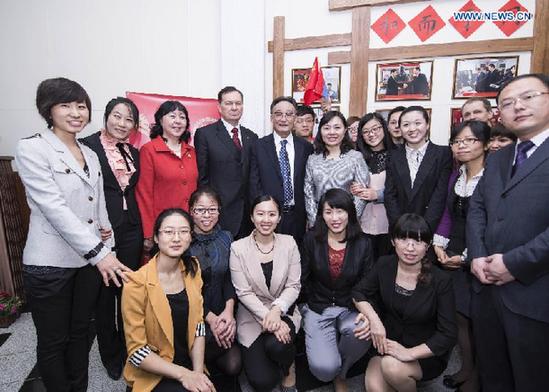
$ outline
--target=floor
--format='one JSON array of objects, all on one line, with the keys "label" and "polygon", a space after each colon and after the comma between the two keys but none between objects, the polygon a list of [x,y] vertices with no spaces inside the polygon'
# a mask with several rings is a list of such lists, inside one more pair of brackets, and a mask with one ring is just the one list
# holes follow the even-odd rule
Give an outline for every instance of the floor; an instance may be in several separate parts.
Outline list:
[{"label": "floor", "polygon": [[[36,360],[35,348],[36,340],[33,323],[29,313],[24,313],[16,322],[6,329],[0,329],[0,392],[46,392],[35,366]],[[99,392],[125,392],[125,384],[123,380],[113,381],[107,375],[101,364],[96,342],[94,342],[90,356],[89,381],[88,391]],[[450,391],[442,385],[441,376],[439,378],[420,386],[419,391],[426,392]],[[349,380],[349,391],[364,391],[363,376],[357,375]],[[456,370],[458,366],[458,355],[454,349],[446,374]],[[246,392],[253,392],[244,377],[240,377],[241,391]],[[309,391],[322,392],[331,392],[333,389],[331,385],[326,385]]]}]

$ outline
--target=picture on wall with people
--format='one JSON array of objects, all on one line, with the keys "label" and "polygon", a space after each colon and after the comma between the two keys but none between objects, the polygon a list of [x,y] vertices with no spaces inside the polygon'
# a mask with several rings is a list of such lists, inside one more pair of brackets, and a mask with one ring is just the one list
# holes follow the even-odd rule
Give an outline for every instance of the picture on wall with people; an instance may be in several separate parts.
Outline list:
[{"label": "picture on wall with people", "polygon": [[376,69],[376,88],[375,101],[381,101],[421,100],[431,100],[433,61],[409,61],[404,62],[377,64]]}]

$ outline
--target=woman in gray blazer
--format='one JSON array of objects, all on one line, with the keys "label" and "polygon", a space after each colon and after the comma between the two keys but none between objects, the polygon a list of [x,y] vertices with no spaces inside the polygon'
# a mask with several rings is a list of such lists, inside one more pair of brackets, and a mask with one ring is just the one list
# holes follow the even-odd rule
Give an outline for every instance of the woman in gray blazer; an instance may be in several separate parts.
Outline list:
[{"label": "woman in gray blazer", "polygon": [[280,206],[272,196],[259,196],[252,204],[252,218],[255,228],[251,235],[235,242],[231,245],[230,263],[231,277],[240,305],[237,311],[237,336],[242,349],[243,365],[249,382],[257,392],[270,391],[279,384],[282,391],[295,391],[295,375],[293,365],[296,351],[295,344],[295,335],[300,326],[301,316],[294,304],[299,294],[301,286],[300,282],[301,270],[299,252],[295,241],[291,236],[273,233],[280,220]]},{"label": "woman in gray blazer", "polygon": [[90,120],[91,104],[88,94],[78,83],[64,78],[44,80],[38,87],[36,101],[39,112],[46,121],[49,129],[20,141],[17,146],[16,161],[19,174],[24,184],[31,213],[28,235],[23,257],[23,273],[26,292],[37,334],[37,363],[47,391],[87,391],[87,382],[89,338],[89,323],[102,279],[108,285],[110,279],[118,286],[130,270],[116,259],[111,252],[113,242],[104,199],[102,174],[96,154],[76,140],[76,134],[84,128]]}]

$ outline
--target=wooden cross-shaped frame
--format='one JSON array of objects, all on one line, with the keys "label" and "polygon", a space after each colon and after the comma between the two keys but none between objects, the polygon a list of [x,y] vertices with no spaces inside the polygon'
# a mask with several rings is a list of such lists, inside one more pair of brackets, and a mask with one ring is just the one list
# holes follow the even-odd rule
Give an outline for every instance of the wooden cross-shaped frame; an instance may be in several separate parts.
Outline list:
[{"label": "wooden cross-shaped frame", "polygon": [[289,39],[285,39],[285,18],[277,15],[274,19],[273,40],[268,42],[268,51],[273,53],[273,98],[284,94],[284,55],[286,51],[344,46],[351,46],[351,51],[329,52],[328,57],[328,65],[351,63],[349,115],[362,116],[366,110],[367,106],[368,72],[368,61],[400,60],[427,57],[454,56],[474,54],[532,51],[530,71],[549,74],[549,0],[536,0],[536,4],[533,37],[523,38],[457,42],[446,44],[431,44],[416,46],[408,46],[374,49],[369,49],[370,31],[370,12],[372,6],[376,6],[417,2],[426,0],[329,0],[329,11],[336,11],[352,9],[352,33],[317,36]]}]

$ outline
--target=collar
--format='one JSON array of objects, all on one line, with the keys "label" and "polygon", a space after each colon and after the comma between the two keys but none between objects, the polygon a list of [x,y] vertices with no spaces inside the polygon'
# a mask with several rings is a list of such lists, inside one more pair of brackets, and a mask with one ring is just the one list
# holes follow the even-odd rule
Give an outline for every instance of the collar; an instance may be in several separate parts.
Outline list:
[{"label": "collar", "polygon": [[[150,141],[153,144],[155,151],[160,152],[171,152],[170,148],[167,145],[162,136],[158,136]],[[186,152],[191,149],[190,145],[182,141],[181,141],[180,145],[182,154],[181,153],[182,158]]]},{"label": "collar", "polygon": [[294,142],[292,133],[290,133],[288,137],[284,138],[283,138],[275,132],[273,130],[273,136],[275,145],[277,148],[280,147],[280,142],[283,140],[287,140],[287,147],[293,146]]},{"label": "collar", "polygon": [[[459,168],[459,177],[462,177],[467,179],[466,169],[466,165],[464,164],[462,164]],[[475,176],[471,177],[471,179],[475,179],[480,178],[483,176],[484,168],[482,168]]]},{"label": "collar", "polygon": [[118,149],[117,144],[120,143],[126,144],[128,141],[129,137],[123,140],[116,139],[106,132],[104,128],[100,130],[100,140],[103,145],[112,149]]},{"label": "collar", "polygon": [[[235,128],[236,127],[232,125],[226,121],[222,118],[221,119],[221,120],[224,126],[227,131],[227,132],[231,132],[233,128]],[[240,133],[240,124],[239,122],[236,126]]]},{"label": "collar", "polygon": [[424,156],[430,142],[428,139],[427,141],[423,146],[418,149],[414,149],[405,144],[406,156],[410,156],[412,153],[416,152],[421,155],[419,156]]},{"label": "collar", "polygon": [[[549,128],[548,128],[537,135],[530,139],[530,141],[532,141],[536,147],[536,148],[540,146],[548,137],[549,139]],[[517,146],[520,142],[520,138],[519,141],[517,142]]]},{"label": "collar", "polygon": [[194,232],[193,233],[193,241],[200,242],[208,242],[214,240],[218,236],[221,231],[219,224],[217,224],[210,233],[205,234]]}]

